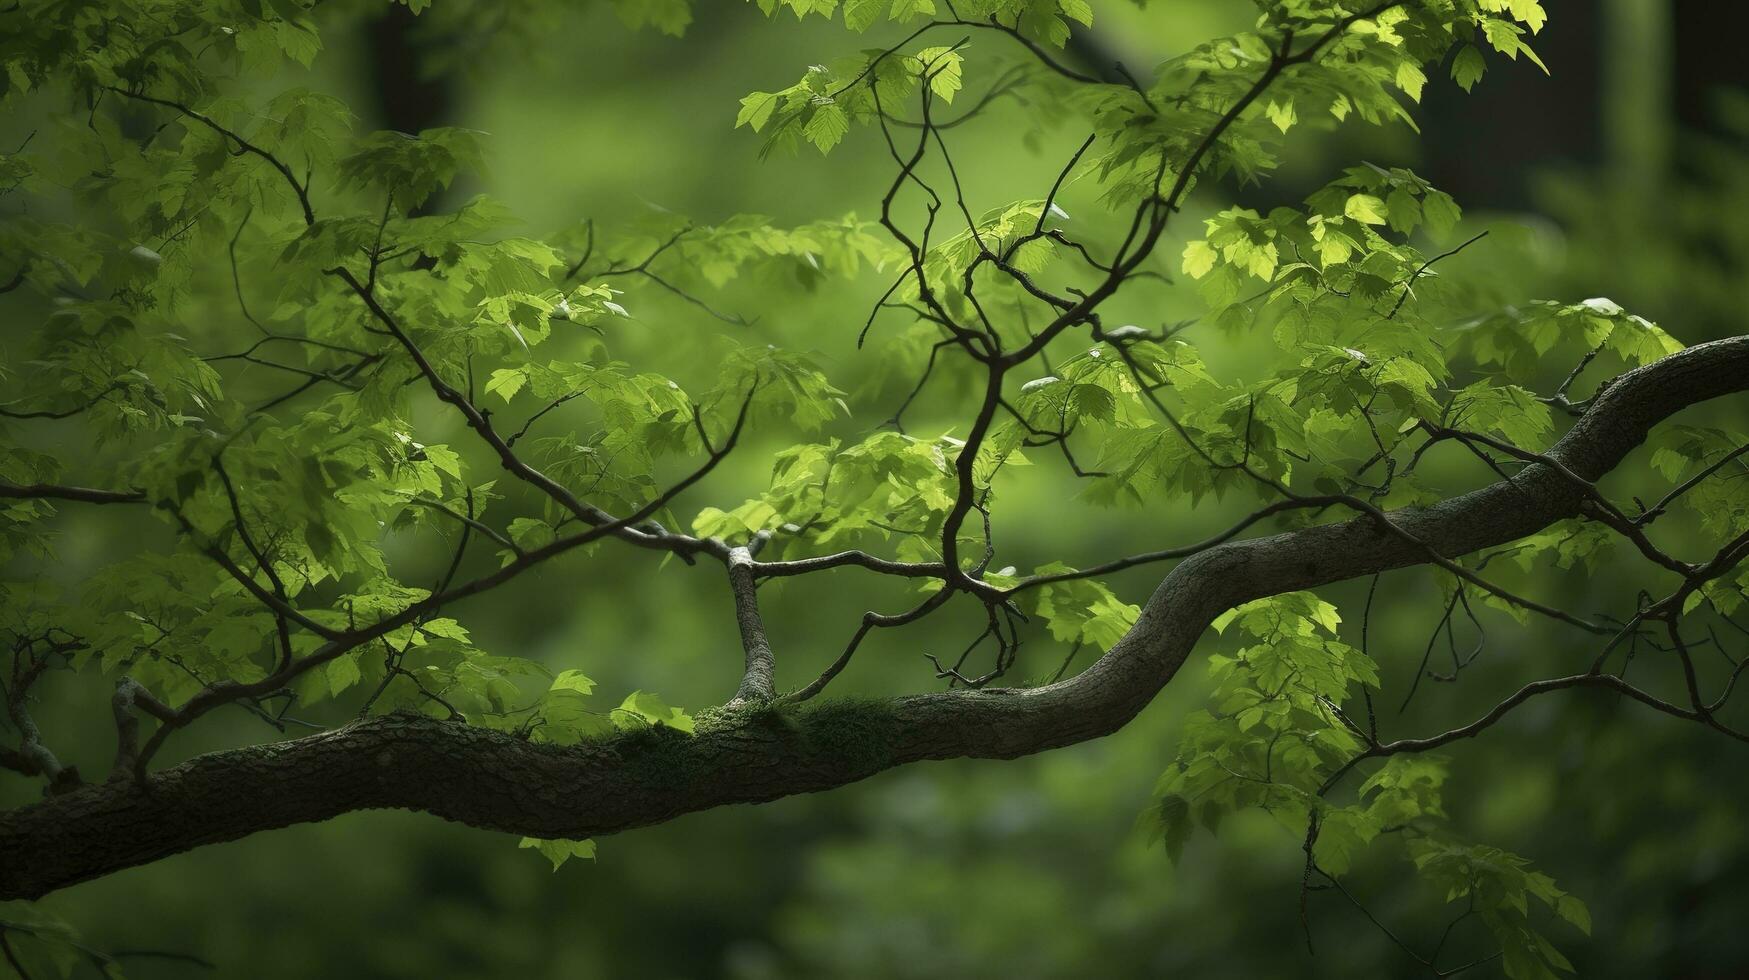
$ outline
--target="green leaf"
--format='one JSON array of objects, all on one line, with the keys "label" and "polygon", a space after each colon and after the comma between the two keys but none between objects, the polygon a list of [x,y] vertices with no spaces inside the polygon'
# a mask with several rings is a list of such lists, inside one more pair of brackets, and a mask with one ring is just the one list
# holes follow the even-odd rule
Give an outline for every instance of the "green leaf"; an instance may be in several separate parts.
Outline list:
[{"label": "green leaf", "polygon": [[615,711],[618,716],[638,719],[651,725],[668,727],[689,734],[694,732],[694,719],[680,709],[668,705],[656,695],[641,691],[633,691]]},{"label": "green leaf", "polygon": [[550,690],[557,691],[573,691],[586,695],[592,693],[596,683],[578,670],[568,669],[561,672],[552,682]]},{"label": "green leaf", "polygon": [[845,25],[850,29],[857,32],[863,32],[878,21],[881,11],[887,6],[888,0],[844,0],[842,8]]},{"label": "green leaf", "polygon": [[1178,794],[1167,794],[1156,803],[1162,838],[1169,860],[1175,863],[1180,859],[1184,845],[1189,838],[1193,829],[1188,801]]},{"label": "green leaf", "polygon": [[484,388],[487,394],[497,394],[507,403],[522,389],[528,380],[526,372],[521,368],[494,369]]},{"label": "green leaf", "polygon": [[525,837],[519,841],[518,848],[534,848],[552,863],[552,868],[555,872],[572,857],[593,860],[596,856],[596,846],[593,840],[542,839]]},{"label": "green leaf", "polygon": [[1297,120],[1293,101],[1279,102],[1271,98],[1266,104],[1265,112],[1270,121],[1284,134],[1288,131]]},{"label": "green leaf", "polygon": [[1592,920],[1588,909],[1584,902],[1574,896],[1562,894],[1557,900],[1555,906],[1556,914],[1588,936],[1592,934]]},{"label": "green leaf", "polygon": [[1468,43],[1460,46],[1451,66],[1451,77],[1466,92],[1470,91],[1476,82],[1481,79],[1485,71],[1485,61],[1479,49]]},{"label": "green leaf", "polygon": [[804,134],[824,155],[840,142],[849,129],[848,117],[841,106],[831,100],[817,103],[811,116],[805,126]]},{"label": "green leaf", "polygon": [[931,92],[945,102],[950,102],[963,84],[963,56],[957,49],[945,47],[932,47],[920,50],[915,56],[921,73],[928,81]]},{"label": "green leaf", "polygon": [[343,655],[330,662],[324,669],[324,673],[330,694],[337,696],[361,680],[362,676],[357,655]]},{"label": "green leaf", "polygon": [[1422,199],[1422,211],[1428,227],[1437,235],[1444,235],[1454,228],[1461,217],[1461,211],[1452,198],[1443,192],[1431,189]]},{"label": "green leaf", "polygon": [[1350,196],[1344,204],[1344,215],[1370,225],[1384,224],[1387,220],[1387,210],[1384,202],[1377,197],[1369,194],[1356,194]]},{"label": "green leaf", "polygon": [[[1053,638],[1065,643],[1085,643],[1102,650],[1109,650],[1130,630],[1140,613],[1139,607],[1121,602],[1104,584],[1088,579],[1070,579],[1042,585],[1031,592],[1032,612],[1047,623]],[[1035,575],[1056,575],[1075,571],[1065,564],[1053,563],[1035,569]]]},{"label": "green leaf", "polygon": [[1201,279],[1213,269],[1219,258],[1218,254],[1205,240],[1195,240],[1188,243],[1184,249],[1182,270],[1194,279]]},{"label": "green leaf", "polygon": [[1412,99],[1419,102],[1427,79],[1419,64],[1412,60],[1404,60],[1398,64],[1395,76],[1396,85],[1401,89]]},{"label": "green leaf", "polygon": [[770,119],[773,113],[782,101],[782,96],[776,93],[754,92],[742,99],[736,121],[736,127],[748,126],[755,132],[760,131]]}]

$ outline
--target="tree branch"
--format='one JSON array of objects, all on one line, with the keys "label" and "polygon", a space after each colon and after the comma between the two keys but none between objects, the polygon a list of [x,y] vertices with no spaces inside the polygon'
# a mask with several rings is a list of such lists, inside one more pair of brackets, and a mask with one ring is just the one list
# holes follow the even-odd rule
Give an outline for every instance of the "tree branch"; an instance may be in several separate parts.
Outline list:
[{"label": "tree branch", "polygon": [[[834,788],[909,762],[960,757],[1012,758],[1101,736],[1121,728],[1173,678],[1214,616],[1242,602],[1425,563],[1430,553],[1459,556],[1514,541],[1576,512],[1586,496],[1572,481],[1544,463],[1530,463],[1514,477],[1437,504],[1388,515],[1407,535],[1392,534],[1370,515],[1212,547],[1177,564],[1149,599],[1133,628],[1103,658],[1069,680],[1033,689],[956,690],[877,701],[825,701],[761,712],[725,714],[690,737],[658,730],[631,732],[563,748],[480,728],[404,715],[371,719],[295,741],[209,753],[155,775],[147,783],[89,786],[0,815],[0,899],[35,898],[71,884],[208,844],[367,808],[414,809],[483,828],[543,837],[583,838],[659,823],[687,812]],[[1595,482],[1642,442],[1653,425],[1686,406],[1749,388],[1749,336],[1693,347],[1618,378],[1547,454],[1576,475]]]},{"label": "tree branch", "polygon": [[774,682],[775,660],[758,605],[757,584],[753,570],[754,560],[750,547],[734,547],[729,552],[727,567],[745,661],[743,678],[729,704],[770,700],[775,694]]},{"label": "tree branch", "polygon": [[0,498],[19,499],[58,499],[101,504],[112,503],[145,503],[147,498],[144,492],[138,490],[118,491],[71,486],[43,484],[20,485],[0,483]]}]

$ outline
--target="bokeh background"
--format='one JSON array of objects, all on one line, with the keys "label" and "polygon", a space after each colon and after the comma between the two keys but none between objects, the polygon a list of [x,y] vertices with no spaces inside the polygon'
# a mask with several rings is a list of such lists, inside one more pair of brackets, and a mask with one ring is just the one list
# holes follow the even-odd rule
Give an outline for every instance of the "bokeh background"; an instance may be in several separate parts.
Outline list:
[{"label": "bokeh background", "polygon": [[[163,948],[199,953],[228,978],[801,978],[1412,976],[1414,964],[1338,897],[1313,897],[1311,956],[1299,925],[1299,834],[1258,813],[1192,842],[1176,867],[1134,830],[1184,717],[1207,691],[1194,661],[1162,697],[1119,735],[1029,760],[918,765],[828,794],[709,812],[600,841],[599,858],[557,871],[512,839],[405,813],[363,813],[200,850],[58,893],[44,902],[100,949]],[[1295,202],[1355,160],[1413,167],[1466,206],[1466,229],[1496,232],[1441,269],[1484,281],[1499,302],[1606,295],[1690,343],[1741,331],[1749,285],[1749,91],[1740,47],[1749,30],[1746,5],[1687,0],[1554,0],[1538,46],[1553,74],[1497,59],[1471,96],[1439,79],[1416,114],[1422,127],[1296,135],[1290,165],[1261,187],[1206,187],[1161,254],[1173,257],[1203,208]],[[310,72],[271,81],[335,91],[379,129],[467,125],[489,133],[490,171],[451,194],[493,193],[543,232],[591,218],[607,229],[671,210],[705,223],[748,212],[796,223],[855,210],[871,218],[892,171],[872,132],[859,132],[832,155],[759,156],[757,138],[731,127],[739,94],[780,87],[856,42],[821,22],[767,21],[748,3],[702,0],[683,39],[625,28],[604,4],[511,3],[459,30],[389,5],[349,3],[324,14],[326,50]],[[1468,836],[1524,854],[1591,905],[1596,935],[1556,934],[1583,977],[1749,977],[1749,797],[1741,747],[1604,697],[1538,700],[1482,740],[1456,748],[1449,807]],[[724,699],[740,663],[727,592],[709,571],[610,550],[554,565],[460,613],[481,644],[588,671],[611,701],[638,687],[692,709]],[[1002,562],[1089,561],[1197,537],[1223,509],[1106,511],[1076,502],[1071,485],[1044,481],[1003,501]],[[751,278],[712,298],[719,308],[760,315],[748,337],[818,350],[860,408],[894,403],[905,380],[852,342],[879,284],[832,282],[799,295]],[[952,137],[974,199],[987,205],[1040,194],[1080,136],[1022,101],[1004,100]],[[864,608],[898,609],[903,594],[855,572],[769,589],[766,612],[787,684],[800,684],[840,650]],[[1433,685],[1404,717],[1385,711],[1385,735],[1425,734],[1473,716],[1521,682],[1590,656],[1563,633],[1495,627],[1484,659],[1457,684]],[[1250,5],[1223,0],[1158,1],[1146,8],[1110,2],[1072,56],[1148,65],[1249,22]],[[1431,575],[1411,571],[1389,578],[1371,633],[1390,690],[1404,690],[1441,608]],[[878,637],[837,689],[884,693],[933,685],[919,651],[957,647],[962,623],[932,620],[923,631]],[[672,352],[723,327],[686,304],[650,297],[618,356],[683,376],[709,370]],[[1449,911],[1392,862],[1361,862],[1352,887],[1408,941],[1430,945]],[[62,680],[39,714],[45,727],[88,734],[61,751],[101,772],[110,736],[89,721],[91,692]],[[767,471],[775,441],[742,450],[692,503],[736,504]],[[1195,292],[1154,286],[1123,300],[1123,316],[1151,326],[1196,316]],[[243,715],[212,720],[175,747],[182,753],[272,735]],[[1609,577],[1547,585],[1552,596],[1592,610],[1632,601]],[[917,431],[950,426],[956,376],[947,373],[912,418]],[[1210,330],[1196,336],[1215,365],[1241,363],[1251,343]],[[1161,571],[1141,568],[1112,580],[1127,601],[1141,602]],[[1018,672],[1048,676],[1064,652],[1041,642]],[[195,976],[188,964],[135,960],[129,976]],[[1072,186],[1061,203],[1096,228],[1099,204]],[[1352,622],[1365,595],[1363,583],[1329,590]],[[979,57],[998,44],[980,37],[968,51],[968,93],[979,90]],[[87,557],[73,536],[63,574],[75,579]]]}]

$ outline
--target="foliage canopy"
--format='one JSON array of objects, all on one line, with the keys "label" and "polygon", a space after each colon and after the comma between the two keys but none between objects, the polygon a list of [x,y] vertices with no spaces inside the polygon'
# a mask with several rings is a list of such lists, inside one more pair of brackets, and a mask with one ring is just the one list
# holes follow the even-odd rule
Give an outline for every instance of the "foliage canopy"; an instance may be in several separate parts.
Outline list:
[{"label": "foliage canopy", "polygon": [[[1438,264],[1474,244],[1454,199],[1406,168],[1354,164],[1301,201],[1181,216],[1193,196],[1255,200],[1306,129],[1414,124],[1427,85],[1474,86],[1495,58],[1529,59],[1547,16],[1537,0],[1260,0],[1253,29],[1207,42],[1145,74],[1084,71],[1063,48],[1097,13],[1083,0],[755,0],[764,15],[834,19],[852,34],[791,84],[724,102],[763,153],[890,156],[891,183],[854,213],[791,226],[744,214],[705,224],[663,214],[640,226],[529,228],[490,197],[453,194],[492,157],[489,136],[460,128],[368,133],[335,97],[277,83],[322,52],[312,4],[297,0],[19,0],[0,39],[0,99],[62,112],[0,160],[7,391],[0,409],[0,545],[11,737],[0,762],[48,796],[0,816],[0,895],[21,899],[208,842],[366,806],[406,806],[518,833],[555,866],[596,852],[588,838],[688,810],[835,786],[917,758],[1022,755],[1113,731],[1153,697],[1212,623],[1214,695],[1167,760],[1145,823],[1170,855],[1236,811],[1260,807],[1304,836],[1304,890],[1337,889],[1362,852],[1386,849],[1483,933],[1508,977],[1547,978],[1571,969],[1557,944],[1592,927],[1586,906],[1522,857],[1474,840],[1445,816],[1446,747],[1548,691],[1596,687],[1743,739],[1724,715],[1741,664],[1718,639],[1749,591],[1743,433],[1700,421],[1652,429],[1669,413],[1743,385],[1744,338],[1691,347],[1606,298],[1498,305],[1485,284],[1440,275]],[[599,697],[586,659],[558,665],[476,644],[461,604],[574,552],[631,577],[674,559],[719,574],[736,611],[743,676],[725,705],[684,710],[647,691]],[[1315,588],[1413,564],[1437,569],[1450,669],[1424,661],[1415,679],[1454,680],[1470,660],[1451,638],[1455,623],[1558,621],[1591,653],[1586,669],[1529,683],[1470,726],[1393,742],[1378,735],[1386,692],[1365,631],[1372,604],[1342,613]],[[283,731],[308,710],[361,719],[291,744],[362,761],[418,741],[532,778],[546,763],[612,772],[624,809],[556,818],[519,801],[435,804],[420,793],[312,777],[296,816],[219,811],[227,781],[276,755],[245,748],[154,766],[182,730],[229,704]],[[1079,566],[1004,554],[1002,525],[1050,517],[1003,505],[1063,480],[1114,523],[1174,502],[1245,515],[1199,541]],[[803,575],[901,579],[909,604],[865,616],[817,679],[790,673],[761,616],[760,584]],[[1034,196],[978,208],[977,176],[954,167],[954,128],[1015,93],[1084,140],[1037,175]],[[836,385],[819,351],[775,345],[714,295],[740,279],[757,280],[775,318],[793,296],[879,281],[867,318],[823,326],[881,361],[874,392]],[[874,702],[834,698],[865,637],[971,610],[978,627],[924,676],[947,692]],[[32,686],[56,670],[112,693],[116,759],[107,776],[65,766],[31,717]],[[1639,605],[1594,615],[1537,599],[1537,580],[1608,562],[1638,562]],[[47,575],[62,528],[94,509],[132,514],[88,583],[63,590]],[[639,361],[647,309],[677,309],[718,328],[702,349]],[[1113,323],[1120,301],[1194,288],[1207,310],[1196,325]],[[6,921],[0,935],[64,973],[86,955],[51,924]],[[735,485],[712,472],[750,439],[780,442],[764,485]],[[686,0],[614,0],[626,23],[679,34],[691,20]],[[1192,337],[1267,336],[1268,362],[1224,365]],[[1104,584],[1122,568],[1179,561],[1143,605]],[[445,30],[467,32],[488,5],[407,3]],[[1599,483],[1651,431],[1650,460],[1619,487]],[[920,396],[952,402],[953,420],[907,421]],[[1638,652],[1672,673],[1638,686],[1623,675]],[[1462,965],[1439,948],[1407,951],[1431,970]],[[1062,651],[1018,670],[1023,644]],[[1424,462],[1449,450],[1469,469]]]}]

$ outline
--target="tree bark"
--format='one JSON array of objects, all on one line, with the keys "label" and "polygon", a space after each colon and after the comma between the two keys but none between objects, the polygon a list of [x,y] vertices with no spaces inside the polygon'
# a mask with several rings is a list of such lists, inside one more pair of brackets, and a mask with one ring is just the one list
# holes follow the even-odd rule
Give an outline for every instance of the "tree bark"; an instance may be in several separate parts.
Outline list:
[{"label": "tree bark", "polygon": [[[1182,561],[1162,580],[1129,633],[1104,657],[1072,679],[1034,689],[959,690],[882,700],[839,700],[788,708],[751,704],[702,721],[695,737],[656,728],[569,747],[530,743],[502,733],[408,715],[374,718],[298,740],[210,753],[154,775],[143,785],[125,781],[91,786],[0,814],[0,899],[36,898],[66,886],[208,844],[363,809],[396,808],[426,812],[474,826],[539,837],[583,838],[654,824],[688,812],[834,788],[909,762],[960,757],[1011,758],[1098,737],[1121,728],[1172,679],[1213,617],[1241,602],[1426,562],[1428,548],[1449,559],[1509,542],[1579,513],[1582,490],[1552,467],[1533,463],[1509,479],[1429,507],[1395,512],[1390,517],[1414,542],[1383,528],[1370,516],[1221,545]],[[1749,388],[1749,336],[1700,345],[1624,375],[1606,388],[1549,454],[1578,476],[1593,481],[1615,467],[1662,420],[1686,406]]]}]

